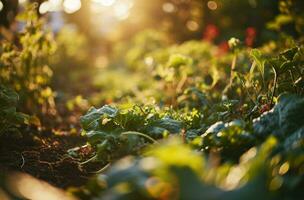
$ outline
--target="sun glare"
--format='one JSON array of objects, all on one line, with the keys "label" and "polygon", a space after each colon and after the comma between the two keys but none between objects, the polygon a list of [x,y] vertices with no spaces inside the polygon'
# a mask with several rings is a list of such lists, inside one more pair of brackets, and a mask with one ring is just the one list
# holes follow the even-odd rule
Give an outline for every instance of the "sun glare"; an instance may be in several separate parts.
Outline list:
[{"label": "sun glare", "polygon": [[27,2],[27,0],[19,0],[19,2],[18,0],[19,4],[23,4]]},{"label": "sun glare", "polygon": [[121,4],[116,4],[118,5],[114,6],[114,11],[115,15],[117,18],[123,20],[121,19],[126,19],[129,15],[129,11],[132,5],[127,3],[119,3]]},{"label": "sun glare", "polygon": [[47,0],[46,2],[44,2],[40,5],[39,9],[39,13],[43,14],[47,13],[50,9],[50,4]]},{"label": "sun glare", "polygon": [[81,4],[82,5],[80,0],[65,0],[63,3],[63,8],[65,12],[70,14],[75,12],[79,10],[81,8]]},{"label": "sun glare", "polygon": [[[117,20],[122,20],[126,19],[129,15],[130,10],[133,5],[133,0],[92,0],[91,3],[91,9],[95,15],[100,15],[95,17],[98,18],[105,18],[103,19],[113,18]],[[39,12],[42,14],[46,14],[48,12],[52,12],[61,11],[61,10],[69,14],[76,12],[80,9],[82,5],[81,0],[49,0],[42,3],[39,8]],[[21,1],[25,3],[25,0]],[[1,4],[0,7],[1,9]]]},{"label": "sun glare", "polygon": [[117,0],[92,0],[93,2],[98,3],[104,6],[112,6],[115,2]]},{"label": "sun glare", "polygon": [[0,2],[0,10],[1,12],[3,8],[3,4],[1,0]]},{"label": "sun glare", "polygon": [[81,8],[82,4],[81,5],[81,0],[49,0],[42,3],[39,8],[39,12],[42,14],[44,14],[48,12],[53,12],[62,10],[67,13],[69,14],[73,13],[77,11]]}]

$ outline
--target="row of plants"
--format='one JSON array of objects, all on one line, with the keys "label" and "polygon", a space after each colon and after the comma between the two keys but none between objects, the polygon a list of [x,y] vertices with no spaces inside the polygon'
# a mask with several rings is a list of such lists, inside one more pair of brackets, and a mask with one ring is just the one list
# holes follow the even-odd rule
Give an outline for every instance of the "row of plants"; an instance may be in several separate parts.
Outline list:
[{"label": "row of plants", "polygon": [[[150,81],[149,87],[138,88],[137,93],[128,92],[121,96],[129,96],[128,98],[116,99],[115,103],[98,108],[91,108],[80,120],[84,134],[88,139],[88,143],[95,151],[95,155],[81,164],[97,161],[103,163],[100,173],[85,186],[72,191],[83,199],[230,199],[255,199],[257,193],[261,199],[301,199],[303,180],[303,126],[304,122],[303,75],[304,50],[302,45],[295,42],[289,37],[283,37],[280,42],[266,44],[257,50],[244,47],[239,39],[233,38],[229,41],[230,52],[223,52],[220,47],[201,41],[192,41],[177,45],[148,49],[147,52],[140,50],[141,56],[127,56],[125,64],[133,73],[143,77],[142,83]],[[125,53],[131,55],[140,47],[135,46]]]},{"label": "row of plants", "polygon": [[[94,78],[95,86],[94,91],[100,89],[101,94],[87,96],[91,104],[98,105],[108,103],[100,108],[92,108],[80,118],[82,134],[87,140],[87,144],[93,151],[93,157],[85,158],[80,165],[86,165],[90,162],[99,162],[101,170],[83,187],[71,189],[71,192],[82,199],[242,199],[256,199],[257,193],[261,199],[301,199],[303,186],[304,162],[303,158],[304,108],[304,67],[304,47],[299,37],[295,38],[285,35],[256,49],[252,49],[236,38],[231,38],[226,44],[217,46],[208,41],[188,41],[181,44],[173,44],[162,34],[153,29],[139,34],[129,41],[117,46],[114,50],[111,66],[103,69]],[[14,134],[21,135],[20,128],[33,124],[39,126],[38,116],[56,115],[55,97],[65,99],[69,91],[73,94],[91,89],[86,82],[79,81],[71,86],[67,84],[61,87],[70,77],[74,78],[71,83],[76,82],[84,64],[88,61],[85,38],[68,31],[57,35],[58,50],[52,35],[45,29],[43,21],[39,19],[34,7],[18,17],[24,21],[24,31],[17,35],[17,42],[2,42],[0,50],[0,136]],[[281,0],[280,7],[285,15],[295,21],[296,28],[301,34],[302,15],[295,11],[291,3],[284,5]],[[75,100],[68,101],[67,107],[76,113],[75,106],[86,108],[89,103],[78,95]],[[68,151],[69,155],[77,157],[80,147]],[[283,22],[279,20],[268,26],[279,29]],[[53,72],[48,64],[53,64],[55,78],[51,79]],[[58,88],[57,94],[51,89],[50,84]],[[75,73],[68,73],[71,67],[75,67]],[[93,73],[83,77],[86,81]]]}]

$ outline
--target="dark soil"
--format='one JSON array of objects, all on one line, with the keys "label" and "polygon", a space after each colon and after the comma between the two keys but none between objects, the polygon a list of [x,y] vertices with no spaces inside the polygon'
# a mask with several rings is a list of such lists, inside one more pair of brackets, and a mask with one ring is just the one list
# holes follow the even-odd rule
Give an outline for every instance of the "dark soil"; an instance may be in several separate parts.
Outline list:
[{"label": "dark soil", "polygon": [[[86,142],[83,137],[71,135],[67,136],[57,136],[50,132],[42,132],[44,133],[26,134],[21,139],[1,138],[0,143],[0,171],[7,170],[12,170],[24,172],[30,174],[36,178],[44,180],[57,187],[63,188],[80,186],[85,184],[93,174],[91,173],[103,167],[100,164],[96,163],[89,163],[84,166],[80,164],[81,158],[77,159],[72,157],[67,154],[67,150],[75,147],[84,145]],[[89,158],[92,152],[91,149],[84,148],[80,150],[81,157]]]}]

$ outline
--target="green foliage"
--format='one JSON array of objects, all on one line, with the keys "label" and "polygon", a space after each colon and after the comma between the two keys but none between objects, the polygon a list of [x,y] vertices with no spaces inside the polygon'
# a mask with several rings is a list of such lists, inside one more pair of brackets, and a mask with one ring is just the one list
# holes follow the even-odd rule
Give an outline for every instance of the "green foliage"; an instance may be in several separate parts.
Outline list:
[{"label": "green foliage", "polygon": [[17,93],[10,89],[0,85],[0,136],[12,134],[19,136],[21,135],[20,130],[20,126],[24,124],[29,122],[30,118],[30,117],[22,113],[18,112],[16,108],[18,103],[19,97]]},{"label": "green foliage", "polygon": [[[143,32],[134,38],[135,41],[142,41],[137,38],[144,38],[143,42],[131,43],[134,45],[127,45],[119,51],[121,56],[126,55],[123,59],[115,53],[112,59],[118,63],[122,62],[120,68],[117,66],[113,69],[105,69],[97,77],[95,86],[106,91],[101,93],[100,101],[108,94],[112,97],[107,99],[118,101],[119,100],[125,101],[127,96],[132,100],[141,103],[150,102],[154,100],[158,102],[162,102],[176,106],[178,104],[177,99],[184,101],[187,95],[184,95],[184,91],[192,89],[189,88],[197,88],[199,91],[204,90],[209,90],[218,84],[220,85],[220,76],[226,77],[226,73],[216,67],[215,64],[221,62],[217,56],[218,48],[215,46],[205,42],[195,41],[189,41],[179,45],[173,45],[169,46],[161,39],[157,39],[148,37],[147,32]],[[141,52],[142,55],[130,58],[128,55],[135,51]],[[114,74],[118,76],[123,76],[120,78],[112,78]],[[123,74],[131,78],[129,79],[124,78]],[[110,82],[114,83],[111,85],[107,84]],[[155,33],[155,37],[159,34]],[[225,67],[222,63],[221,67]]]},{"label": "green foliage", "polygon": [[272,22],[268,23],[268,28],[278,31],[281,31],[285,33],[290,34],[296,37],[302,37],[302,36],[304,29],[304,17],[303,12],[300,11],[304,9],[304,5],[303,1],[299,0],[280,0],[279,2],[279,6],[280,14],[276,16],[274,20]]},{"label": "green foliage", "polygon": [[219,166],[214,165],[214,160],[208,160],[201,156],[198,152],[194,152],[188,145],[182,144],[179,140],[173,139],[151,147],[145,151],[143,158],[126,157],[118,162],[105,174],[98,175],[87,187],[95,190],[85,190],[85,193],[78,193],[83,199],[92,198],[125,199],[187,199],[194,200],[203,198],[206,199],[255,199],[258,191],[260,199],[281,199],[290,198],[295,199],[300,198],[303,193],[300,188],[302,177],[302,172],[298,171],[303,163],[300,153],[296,153],[295,149],[277,151],[277,146],[282,147],[282,143],[280,143],[274,138],[270,136],[262,145],[250,149],[240,157],[240,162],[236,164],[231,164],[227,163]]},{"label": "green foliage", "polygon": [[[58,88],[58,97],[66,98],[68,91],[77,97],[73,100],[67,101],[67,107],[71,110],[77,106],[87,107],[88,103],[77,93],[101,91],[102,95],[89,99],[96,105],[104,105],[99,108],[93,107],[80,118],[82,134],[93,151],[92,157],[84,161],[80,166],[95,160],[110,168],[104,167],[88,184],[76,192],[83,199],[180,199],[185,200],[208,199],[213,200],[228,199],[256,199],[256,193],[262,199],[300,199],[303,195],[304,172],[303,167],[304,121],[304,82],[303,77],[304,51],[300,41],[295,41],[288,36],[255,49],[250,49],[246,37],[244,46],[242,41],[233,37],[222,46],[217,46],[209,41],[188,41],[178,44],[169,44],[176,39],[182,41],[184,37],[188,37],[188,29],[175,39],[166,38],[163,32],[150,30],[142,32],[129,40],[115,46],[110,65],[93,72],[87,66],[93,56],[89,55],[88,44],[84,36],[68,29],[62,30],[56,37],[58,48],[54,55],[55,47],[52,35],[43,28],[43,23],[38,17],[33,7],[19,17],[25,21],[25,28],[17,37],[18,43],[4,42],[1,47],[0,76],[0,135],[17,133],[22,125],[32,123],[30,117],[17,111],[17,107],[36,113],[54,113],[54,95],[49,85],[53,73],[48,65],[50,56],[56,74],[52,84]],[[240,25],[234,20],[238,14],[231,6],[240,5],[248,10],[260,11],[261,6],[274,5],[273,1],[249,1],[231,0],[226,2],[214,1],[206,1],[204,7],[196,1],[188,4],[194,10],[178,16],[184,22],[195,23],[191,17],[202,20],[204,14],[194,8],[196,4],[207,10],[208,3],[215,3],[216,7],[212,16],[221,16],[226,12],[235,12],[236,16],[225,17],[220,23],[219,27],[248,28],[253,42],[257,30],[247,24]],[[280,9],[283,15],[277,17],[271,27],[280,30],[284,24],[293,23],[298,33],[302,32],[302,14],[298,12],[295,5],[303,5],[297,1],[280,1]],[[173,12],[165,13],[166,19],[176,15],[175,9],[181,10],[186,1],[178,3],[172,1]],[[159,1],[155,8],[160,9],[164,2]],[[176,28],[168,26],[167,32],[172,32]],[[95,88],[90,88],[90,79],[94,82]],[[213,32],[220,32],[215,25]],[[273,10],[267,14],[272,18]],[[264,21],[257,26],[265,26]],[[197,23],[199,30],[202,22]],[[220,40],[228,36],[224,35]],[[7,88],[13,88],[16,92]]]},{"label": "green foliage", "polygon": [[304,123],[304,99],[299,97],[295,95],[290,95],[284,94],[279,97],[277,105],[271,110],[265,113],[255,120],[254,125],[254,132],[258,135],[264,138],[269,136],[269,134],[273,134],[280,138],[285,138],[293,133],[302,127]]},{"label": "green foliage", "polygon": [[[122,199],[202,199],[254,199],[257,191],[262,199],[271,199],[286,198],[297,199],[302,195],[303,175],[302,171],[304,108],[301,84],[303,77],[303,46],[294,46],[294,42],[285,49],[278,45],[271,49],[266,45],[258,49],[251,50],[240,46],[240,40],[231,45],[231,52],[218,56],[219,48],[207,42],[190,41],[179,45],[174,45],[149,51],[145,56],[137,59],[137,63],[143,63],[138,69],[135,64],[132,72],[139,75],[152,74],[154,79],[146,78],[152,83],[149,88],[143,87],[126,101],[122,98],[112,105],[105,105],[99,109],[93,108],[81,118],[83,133],[88,137],[88,142],[95,150],[95,156],[87,161],[96,160],[113,164],[106,172],[99,175],[77,192],[82,199],[97,198]],[[135,98],[140,96],[147,100],[147,89],[158,104],[142,104],[145,100],[139,101]],[[230,84],[230,90],[224,90]]]},{"label": "green foliage", "polygon": [[83,34],[76,30],[70,27],[63,27],[57,34],[54,38],[57,47],[55,51],[50,58],[50,65],[53,71],[53,75],[50,84],[56,91],[60,100],[65,100],[72,97],[79,95],[83,95],[92,82],[88,81],[84,84],[82,80],[86,80],[92,77],[92,68],[95,67],[92,61],[92,56],[90,56],[90,52],[87,39]]},{"label": "green foliage", "polygon": [[0,83],[13,89],[20,95],[20,100],[18,108],[29,113],[36,114],[49,112],[54,114],[54,101],[53,99],[54,95],[51,88],[49,86],[49,82],[53,72],[47,64],[48,62],[48,58],[55,50],[54,42],[51,34],[44,30],[43,27],[44,23],[38,17],[34,6],[30,6],[27,11],[19,15],[20,20],[25,23],[25,26],[21,33],[17,35],[18,45],[14,45],[14,42],[5,41],[1,41],[0,54],[1,61],[0,62]]},{"label": "green foliage", "polygon": [[264,79],[265,65],[265,63],[266,59],[262,57],[262,53],[258,50],[257,49],[253,49],[251,52],[251,55],[257,65],[263,79]]},{"label": "green foliage", "polygon": [[120,109],[106,105],[99,109],[93,108],[90,109],[87,114],[81,117],[81,122],[84,132],[83,132],[88,138],[89,143],[95,147],[97,151],[97,159],[101,161],[111,161],[113,158],[120,157],[129,153],[134,153],[148,142],[156,142],[153,138],[157,139],[163,137],[164,134],[171,133],[180,133],[184,125],[180,120],[173,119],[173,115],[170,110],[162,112],[151,106],[146,106],[142,107],[136,106],[132,106],[128,108],[122,108]]}]

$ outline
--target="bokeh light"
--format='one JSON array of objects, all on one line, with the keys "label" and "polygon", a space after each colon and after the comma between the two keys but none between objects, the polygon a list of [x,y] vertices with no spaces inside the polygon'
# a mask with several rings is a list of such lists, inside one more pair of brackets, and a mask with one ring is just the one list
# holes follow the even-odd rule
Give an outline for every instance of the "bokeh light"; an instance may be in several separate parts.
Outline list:
[{"label": "bokeh light", "polygon": [[174,12],[175,8],[173,4],[171,3],[164,3],[162,7],[163,11],[169,13],[170,13]]},{"label": "bokeh light", "polygon": [[47,0],[46,2],[44,2],[40,5],[39,9],[39,13],[42,14],[43,14],[47,13],[50,9],[50,4]]},{"label": "bokeh light", "polygon": [[133,5],[125,3],[124,3],[120,3],[114,6],[114,10],[115,16],[119,19],[126,19],[129,15],[129,11],[131,6]]},{"label": "bokeh light", "polygon": [[28,1],[26,0],[19,0],[19,2],[18,0],[19,4],[24,4]]},{"label": "bokeh light", "polygon": [[81,0],[49,0],[42,3],[39,8],[39,13],[41,14],[45,14],[48,12],[55,12],[63,10],[65,12],[69,14],[71,14],[77,11],[81,8],[82,4],[81,5]]},{"label": "bokeh light", "polygon": [[218,7],[217,3],[214,1],[208,1],[207,5],[210,10],[216,10]]},{"label": "bokeh light", "polygon": [[61,9],[62,1],[63,0],[51,0],[47,1],[49,2],[49,11],[52,12],[57,11]]},{"label": "bokeh light", "polygon": [[93,0],[93,2],[98,3],[104,6],[112,6],[115,2],[117,0]]},{"label": "bokeh light", "polygon": [[81,4],[82,5],[80,0],[65,0],[63,3],[63,8],[65,12],[70,14],[75,12],[79,10],[81,8]]},{"label": "bokeh light", "polygon": [[3,8],[3,4],[1,0],[0,2],[0,12],[1,12]]},{"label": "bokeh light", "polygon": [[199,26],[199,24],[195,21],[192,20],[188,21],[186,25],[187,27],[190,31],[194,31],[198,30]]}]

